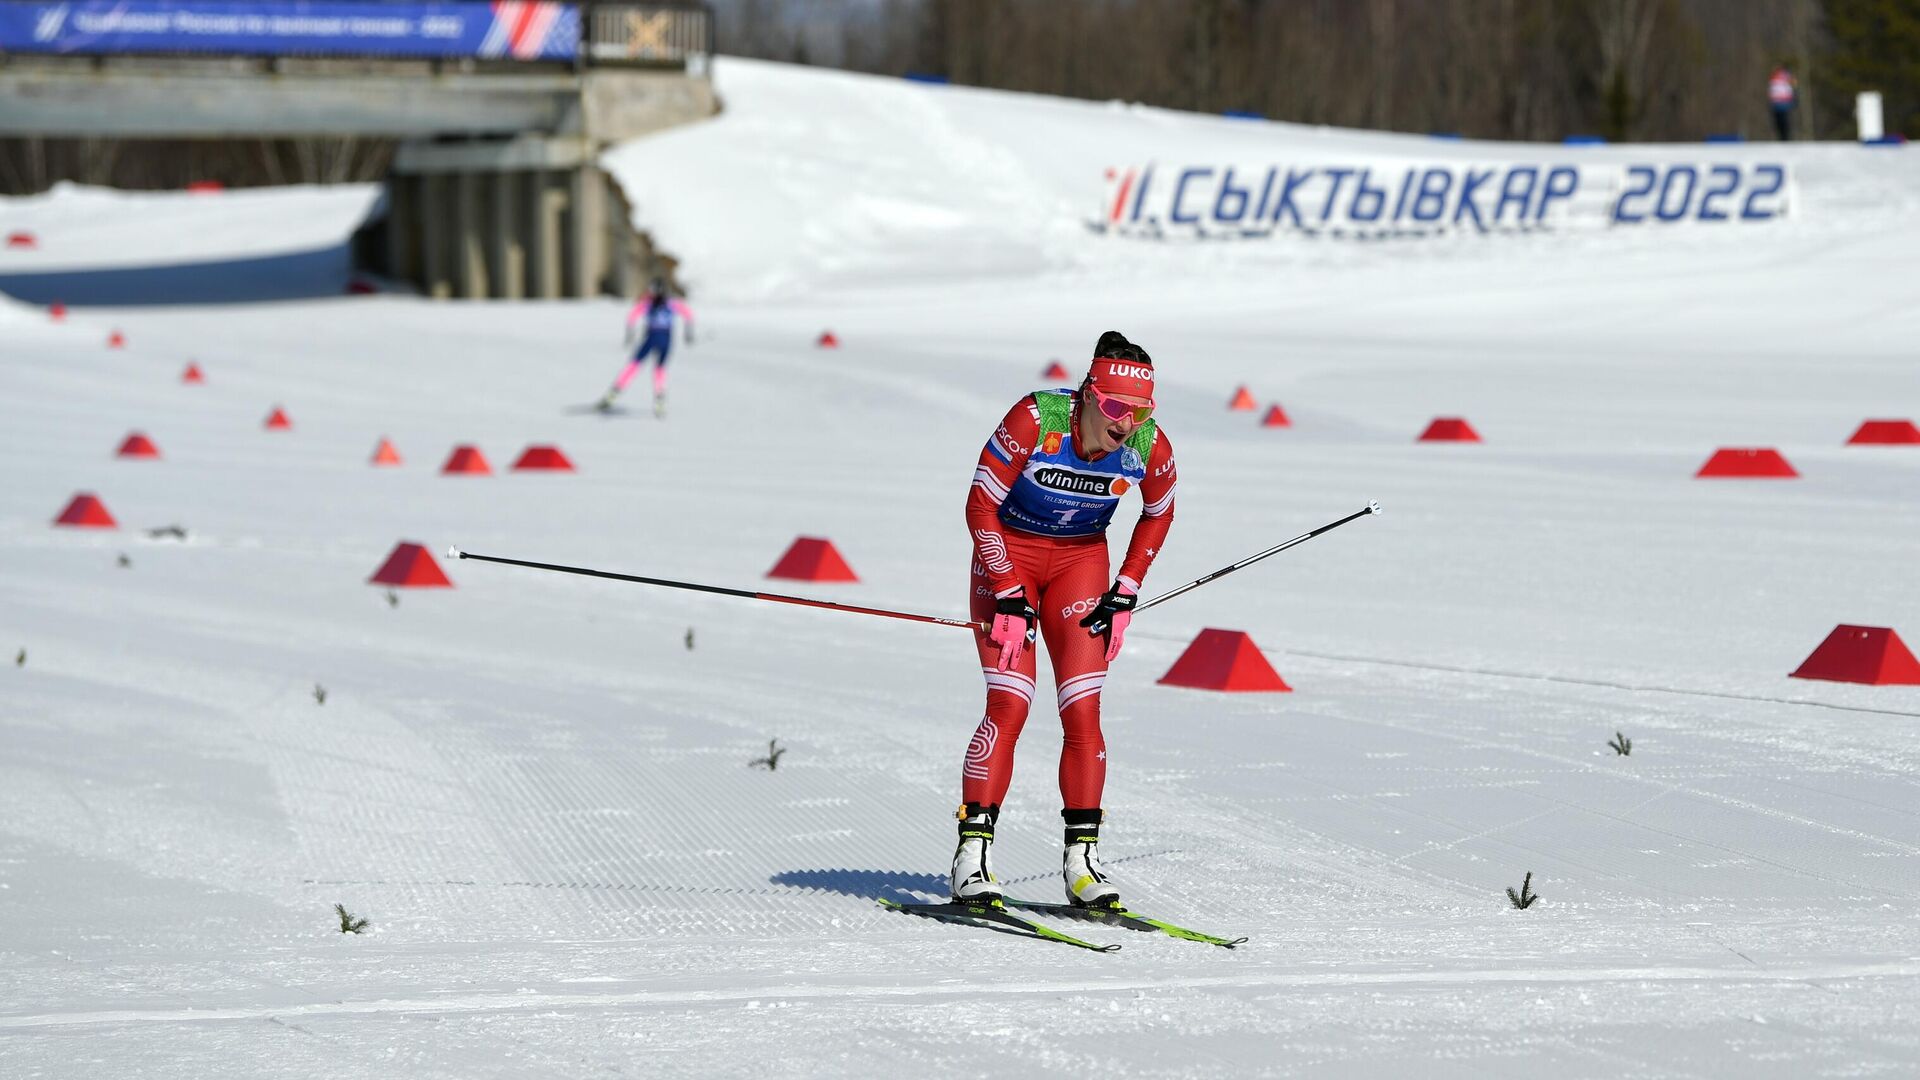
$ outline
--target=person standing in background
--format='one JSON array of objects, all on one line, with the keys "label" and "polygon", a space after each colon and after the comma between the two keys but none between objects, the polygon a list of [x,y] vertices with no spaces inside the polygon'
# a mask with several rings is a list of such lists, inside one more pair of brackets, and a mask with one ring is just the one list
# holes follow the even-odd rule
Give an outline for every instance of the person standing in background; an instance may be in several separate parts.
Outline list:
[{"label": "person standing in background", "polygon": [[1768,96],[1777,137],[1783,142],[1791,139],[1791,115],[1797,100],[1797,80],[1783,62],[1773,70],[1768,79]]}]

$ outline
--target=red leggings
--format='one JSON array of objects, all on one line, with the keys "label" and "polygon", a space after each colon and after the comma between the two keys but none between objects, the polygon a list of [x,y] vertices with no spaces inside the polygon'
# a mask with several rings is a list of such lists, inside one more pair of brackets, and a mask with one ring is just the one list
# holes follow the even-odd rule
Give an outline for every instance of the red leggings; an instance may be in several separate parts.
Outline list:
[{"label": "red leggings", "polygon": [[[1078,625],[1109,586],[1108,553],[1104,535],[1057,540],[1007,529],[1004,534],[1015,571],[1039,617],[1039,628],[1052,662],[1064,737],[1058,776],[1064,810],[1100,808],[1106,769],[1106,749],[1100,726],[1100,693],[1106,676],[1105,641]],[[974,636],[987,685],[985,716],[970,741],[963,768],[963,801],[985,805],[1000,805],[1010,785],[1015,746],[1027,718],[1035,685],[1038,649],[1027,649],[1013,669],[1002,673],[997,667],[999,646],[978,630]],[[988,577],[977,560],[972,566],[970,613],[972,619],[991,622],[996,603]]]}]

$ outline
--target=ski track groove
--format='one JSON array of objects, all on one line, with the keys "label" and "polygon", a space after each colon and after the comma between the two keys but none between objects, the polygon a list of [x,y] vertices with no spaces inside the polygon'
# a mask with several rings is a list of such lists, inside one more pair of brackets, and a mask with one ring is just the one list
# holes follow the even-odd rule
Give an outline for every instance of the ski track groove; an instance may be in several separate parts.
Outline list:
[{"label": "ski track groove", "polygon": [[793,985],[599,992],[478,991],[430,997],[335,1001],[295,1007],[185,1007],[167,1013],[146,1008],[0,1015],[0,1031],[134,1023],[199,1023],[279,1018],[395,1014],[449,1015],[522,1012],[570,1007],[618,1009],[640,1004],[698,1004],[773,999],[916,999],[966,998],[988,992],[1039,997],[1186,990],[1242,990],[1315,988],[1588,985],[1611,983],[1692,984],[1737,986],[1810,985],[1819,980],[1911,980],[1920,977],[1920,963],[1885,961],[1782,970],[1737,970],[1691,967],[1416,970],[1324,974],[1263,970],[1226,975],[1106,976],[1092,984],[1070,979],[1011,978],[993,985],[920,985],[841,982]]}]

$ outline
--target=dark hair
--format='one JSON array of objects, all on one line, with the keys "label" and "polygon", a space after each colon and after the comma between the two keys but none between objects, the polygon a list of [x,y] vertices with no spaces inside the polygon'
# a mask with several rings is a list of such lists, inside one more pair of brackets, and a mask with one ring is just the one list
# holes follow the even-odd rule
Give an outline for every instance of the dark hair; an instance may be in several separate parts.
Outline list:
[{"label": "dark hair", "polygon": [[1151,368],[1152,362],[1146,350],[1128,341],[1126,337],[1118,331],[1108,330],[1101,335],[1096,344],[1094,354],[1094,359],[1115,359],[1138,363]]}]

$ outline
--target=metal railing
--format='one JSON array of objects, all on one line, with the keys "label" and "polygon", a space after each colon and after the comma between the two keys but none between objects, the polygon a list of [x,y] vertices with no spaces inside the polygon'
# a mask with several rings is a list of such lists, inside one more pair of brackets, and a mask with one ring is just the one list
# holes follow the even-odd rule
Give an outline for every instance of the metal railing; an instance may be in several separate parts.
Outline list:
[{"label": "metal railing", "polygon": [[711,11],[704,5],[654,5],[589,3],[584,6],[582,60],[588,64],[632,64],[638,66],[680,67],[703,64],[714,50],[714,22]]}]

